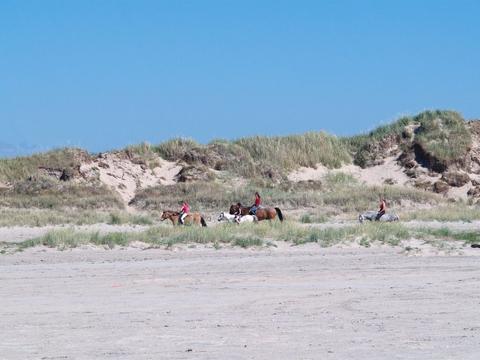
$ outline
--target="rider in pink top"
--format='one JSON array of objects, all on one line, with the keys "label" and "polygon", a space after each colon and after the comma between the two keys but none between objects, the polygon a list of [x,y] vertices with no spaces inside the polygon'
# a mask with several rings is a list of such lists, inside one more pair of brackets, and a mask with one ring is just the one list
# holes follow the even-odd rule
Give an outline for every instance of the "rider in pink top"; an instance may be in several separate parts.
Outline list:
[{"label": "rider in pink top", "polygon": [[190,207],[188,203],[185,201],[182,206],[179,216],[179,223],[183,225],[184,224],[184,220],[186,216],[187,216],[190,211]]}]

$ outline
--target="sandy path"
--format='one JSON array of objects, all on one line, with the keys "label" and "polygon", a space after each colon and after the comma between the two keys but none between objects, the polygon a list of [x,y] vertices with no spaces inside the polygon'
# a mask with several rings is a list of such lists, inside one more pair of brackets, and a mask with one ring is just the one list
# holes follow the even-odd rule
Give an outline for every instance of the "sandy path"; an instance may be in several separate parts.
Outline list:
[{"label": "sandy path", "polygon": [[233,249],[216,250],[200,248],[173,252],[158,250],[141,251],[137,249],[107,251],[89,250],[26,252],[0,258],[0,353],[2,359],[345,359],[477,359],[480,346],[480,270],[477,257],[407,257],[398,254],[398,249],[323,249],[313,245],[256,251]]}]

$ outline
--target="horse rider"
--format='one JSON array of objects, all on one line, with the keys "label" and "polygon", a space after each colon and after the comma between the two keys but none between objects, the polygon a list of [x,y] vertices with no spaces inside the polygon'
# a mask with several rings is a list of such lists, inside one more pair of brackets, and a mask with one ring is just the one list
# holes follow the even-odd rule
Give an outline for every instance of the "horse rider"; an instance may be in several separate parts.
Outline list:
[{"label": "horse rider", "polygon": [[386,203],[385,198],[382,197],[380,202],[379,209],[379,210],[375,219],[375,221],[379,221],[382,216],[385,215],[386,211]]},{"label": "horse rider", "polygon": [[188,203],[185,201],[184,201],[181,209],[179,215],[179,222],[182,226],[184,223],[185,217],[187,216],[190,211],[190,207]]},{"label": "horse rider", "polygon": [[261,198],[258,192],[255,192],[255,200],[254,204],[250,209],[249,213],[252,215],[256,215],[256,213],[261,204]]}]

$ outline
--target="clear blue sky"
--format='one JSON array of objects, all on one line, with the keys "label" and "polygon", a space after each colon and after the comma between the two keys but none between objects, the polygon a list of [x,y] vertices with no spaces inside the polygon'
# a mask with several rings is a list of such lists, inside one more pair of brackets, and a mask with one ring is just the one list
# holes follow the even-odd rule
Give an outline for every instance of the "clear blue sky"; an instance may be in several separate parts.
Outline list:
[{"label": "clear blue sky", "polygon": [[352,134],[368,130],[405,114],[412,114],[428,108],[456,109],[467,118],[480,116],[480,0],[396,0],[239,1],[179,0],[162,1],[128,0],[36,0],[1,0],[0,8],[0,156],[59,146],[80,146],[96,152],[144,141],[155,143],[176,136],[192,137],[202,142],[221,137],[230,139],[252,134],[281,135],[322,129],[340,135]]}]

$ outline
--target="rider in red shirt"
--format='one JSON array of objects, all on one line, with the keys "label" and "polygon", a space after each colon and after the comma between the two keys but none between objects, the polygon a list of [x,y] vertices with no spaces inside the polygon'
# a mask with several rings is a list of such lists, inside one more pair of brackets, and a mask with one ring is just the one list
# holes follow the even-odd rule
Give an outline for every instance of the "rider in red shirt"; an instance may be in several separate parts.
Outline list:
[{"label": "rider in red shirt", "polygon": [[250,214],[255,215],[256,215],[256,211],[257,211],[261,204],[261,198],[258,192],[255,192],[255,200],[254,204],[250,209]]},{"label": "rider in red shirt", "polygon": [[179,215],[179,223],[183,225],[184,224],[184,220],[186,216],[187,216],[190,211],[190,207],[188,203],[185,201],[184,201],[181,209]]},{"label": "rider in red shirt", "polygon": [[378,221],[386,212],[386,203],[385,198],[381,198],[380,204],[379,207],[380,207],[375,220]]}]

